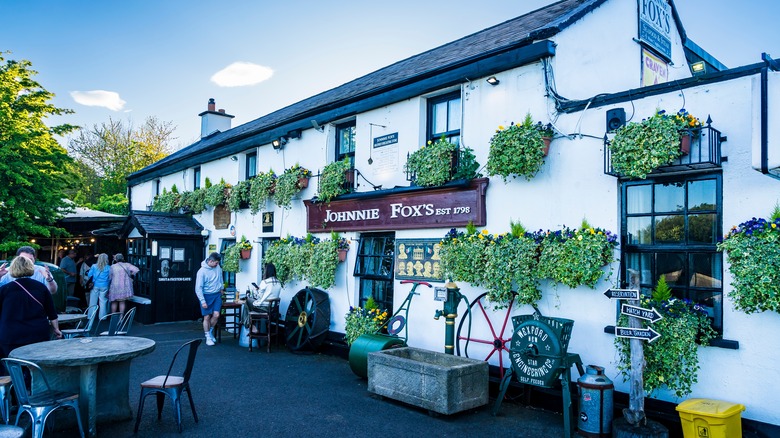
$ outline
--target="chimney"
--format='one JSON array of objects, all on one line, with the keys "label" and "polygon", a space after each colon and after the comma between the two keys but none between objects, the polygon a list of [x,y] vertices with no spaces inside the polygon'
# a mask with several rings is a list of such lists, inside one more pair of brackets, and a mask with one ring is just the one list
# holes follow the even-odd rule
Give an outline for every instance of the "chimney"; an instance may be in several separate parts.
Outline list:
[{"label": "chimney", "polygon": [[235,116],[227,114],[223,108],[216,111],[216,104],[214,98],[210,98],[207,106],[207,110],[199,114],[201,118],[201,139],[218,132],[224,132],[231,129],[231,120]]}]

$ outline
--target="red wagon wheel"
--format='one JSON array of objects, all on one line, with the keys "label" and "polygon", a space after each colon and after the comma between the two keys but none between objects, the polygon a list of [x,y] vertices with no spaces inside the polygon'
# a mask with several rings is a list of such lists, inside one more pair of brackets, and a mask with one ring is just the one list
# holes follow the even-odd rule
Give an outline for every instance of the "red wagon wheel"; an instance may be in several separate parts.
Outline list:
[{"label": "red wagon wheel", "polygon": [[[487,361],[495,357],[498,363],[500,379],[504,374],[504,369],[510,367],[509,356],[509,349],[513,332],[513,328],[510,322],[510,316],[514,302],[514,296],[509,302],[506,309],[495,310],[487,303],[487,293],[482,293],[469,306],[471,318],[464,314],[460,321],[457,332],[456,351],[458,355]],[[469,328],[469,318],[472,322]]]}]

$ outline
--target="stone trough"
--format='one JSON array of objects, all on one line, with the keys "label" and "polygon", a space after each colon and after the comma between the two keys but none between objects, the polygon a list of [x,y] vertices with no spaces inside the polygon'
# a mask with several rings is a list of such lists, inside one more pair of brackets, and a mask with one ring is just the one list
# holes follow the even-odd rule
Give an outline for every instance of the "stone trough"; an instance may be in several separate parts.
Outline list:
[{"label": "stone trough", "polygon": [[403,347],[368,353],[368,390],[376,394],[426,409],[431,412],[447,415],[488,404],[488,362],[409,347]]}]

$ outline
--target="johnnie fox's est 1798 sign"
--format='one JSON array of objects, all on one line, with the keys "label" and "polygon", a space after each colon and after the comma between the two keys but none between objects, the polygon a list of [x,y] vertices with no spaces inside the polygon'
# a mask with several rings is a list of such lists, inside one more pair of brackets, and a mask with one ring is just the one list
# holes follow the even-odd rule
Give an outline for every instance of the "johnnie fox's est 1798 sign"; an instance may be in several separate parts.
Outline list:
[{"label": "johnnie fox's est 1798 sign", "polygon": [[383,194],[362,196],[358,198],[333,200],[329,203],[322,203],[309,200],[304,201],[307,209],[307,232],[385,230],[465,227],[470,221],[476,226],[484,226],[486,222],[485,194],[488,183],[486,177],[469,181],[468,185],[456,186],[448,186]]}]

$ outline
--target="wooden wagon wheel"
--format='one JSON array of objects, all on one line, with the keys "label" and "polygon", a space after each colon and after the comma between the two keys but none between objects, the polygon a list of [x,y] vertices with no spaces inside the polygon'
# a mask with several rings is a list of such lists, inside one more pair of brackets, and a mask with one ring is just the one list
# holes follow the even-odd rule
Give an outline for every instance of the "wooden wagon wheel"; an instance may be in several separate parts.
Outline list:
[{"label": "wooden wagon wheel", "polygon": [[513,331],[512,326],[509,322],[514,302],[514,296],[509,302],[506,309],[494,310],[487,304],[487,293],[483,293],[473,300],[469,307],[471,315],[470,319],[466,314],[461,318],[456,335],[456,351],[457,355],[488,361],[495,356],[497,361],[500,378],[503,378],[505,369],[509,367],[509,348]]}]

